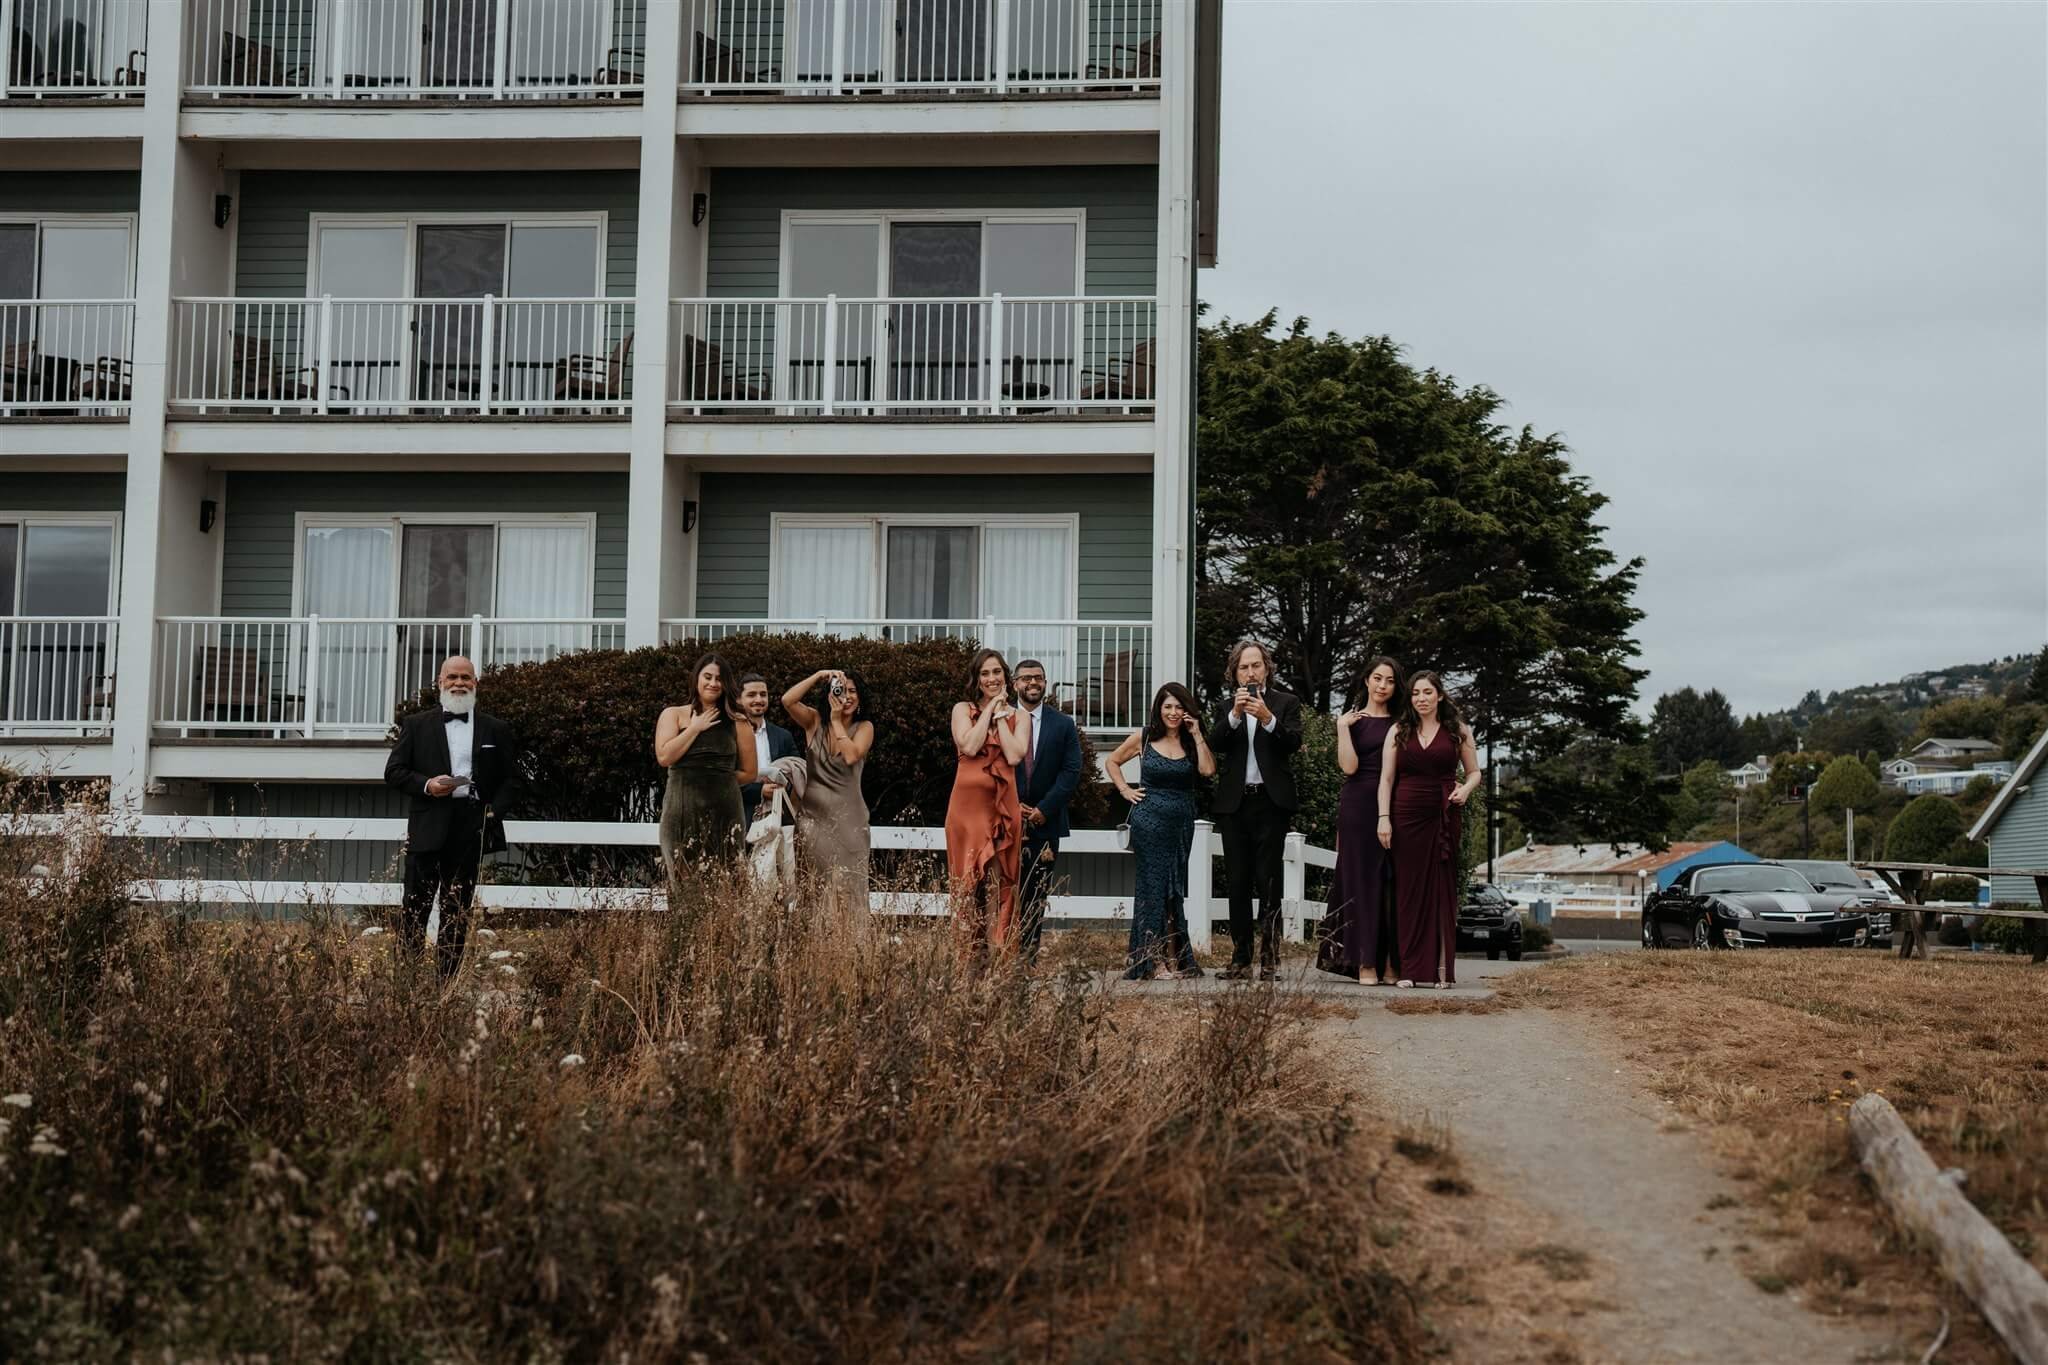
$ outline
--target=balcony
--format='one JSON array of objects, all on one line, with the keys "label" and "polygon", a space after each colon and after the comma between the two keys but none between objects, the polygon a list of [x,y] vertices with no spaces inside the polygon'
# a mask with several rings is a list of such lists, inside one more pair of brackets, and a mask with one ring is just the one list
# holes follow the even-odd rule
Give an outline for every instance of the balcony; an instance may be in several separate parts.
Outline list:
[{"label": "balcony", "polygon": [[644,0],[193,0],[186,10],[192,26],[184,84],[188,96],[356,100],[549,101],[637,97],[644,86]]},{"label": "balcony", "polygon": [[1155,400],[1156,300],[1136,297],[1014,298],[855,299],[687,299],[672,302],[675,361],[671,364],[669,403],[673,413],[816,417],[893,415],[1010,417],[1150,412]]},{"label": "balcony", "polygon": [[134,302],[126,300],[0,299],[0,417],[51,416],[126,418],[131,403],[134,320]]},{"label": "balcony", "polygon": [[1013,662],[1034,657],[1045,664],[1053,698],[1084,730],[1120,738],[1146,722],[1151,696],[1153,626],[1148,621],[985,619],[826,618],[804,619],[685,618],[662,621],[663,643],[690,640],[713,643],[736,636],[803,632],[826,636],[876,638],[905,642],[945,637],[989,644]]},{"label": "balcony", "polygon": [[71,737],[108,733],[112,723],[117,619],[109,616],[59,618],[14,616],[0,618],[0,736],[11,740]]},{"label": "balcony", "polygon": [[686,97],[773,95],[852,97],[951,94],[994,96],[1118,91],[1156,94],[1160,83],[1161,0],[683,0],[682,94]]},{"label": "balcony", "polygon": [[147,0],[13,0],[5,7],[9,21],[0,28],[8,43],[4,80],[0,92],[5,98],[60,102],[87,99],[142,98],[146,57]]},{"label": "balcony", "polygon": [[613,618],[527,619],[472,617],[464,619],[333,618],[167,617],[158,619],[158,667],[152,716],[158,736],[381,740],[387,734],[397,705],[433,684],[441,661],[452,654],[466,655],[482,669],[542,661],[581,650],[624,646],[624,622]]},{"label": "balcony", "polygon": [[168,397],[173,409],[190,414],[242,413],[281,416],[618,416],[630,402],[634,304],[616,299],[317,299],[175,298]]}]

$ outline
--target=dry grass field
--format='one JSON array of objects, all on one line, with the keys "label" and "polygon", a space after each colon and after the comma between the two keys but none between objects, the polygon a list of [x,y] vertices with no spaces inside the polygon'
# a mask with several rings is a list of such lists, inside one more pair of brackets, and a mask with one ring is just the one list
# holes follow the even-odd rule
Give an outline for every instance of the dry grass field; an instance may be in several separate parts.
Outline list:
[{"label": "dry grass field", "polygon": [[1376,1210],[1354,1175],[1360,1145],[1385,1146],[1298,1044],[1309,1012],[1273,992],[1235,992],[1187,1009],[1148,1011],[1102,996],[1085,970],[967,976],[941,924],[821,924],[729,890],[660,916],[621,914],[484,937],[452,989],[344,920],[208,923],[127,905],[128,850],[16,839],[0,846],[0,1359],[551,1360],[1325,1360],[1410,1358],[1424,1336],[1402,1249],[1375,1241]]},{"label": "dry grass field", "polygon": [[1500,981],[1497,1005],[1591,1011],[1641,1064],[1678,1122],[1701,1125],[1747,1191],[1756,1216],[1756,1238],[1737,1249],[1756,1283],[1772,1293],[1793,1289],[1819,1311],[1879,1314],[1949,1309],[1956,1334],[1939,1356],[1944,1361],[2002,1360],[2003,1348],[1963,1297],[1947,1286],[1930,1255],[1895,1232],[1856,1164],[1846,1133],[1847,1107],[1868,1090],[1889,1098],[1940,1166],[1966,1172],[1965,1192],[2037,1267],[2048,1269],[2048,971],[2008,956],[1944,955],[1919,963],[1867,952],[1595,953]]}]

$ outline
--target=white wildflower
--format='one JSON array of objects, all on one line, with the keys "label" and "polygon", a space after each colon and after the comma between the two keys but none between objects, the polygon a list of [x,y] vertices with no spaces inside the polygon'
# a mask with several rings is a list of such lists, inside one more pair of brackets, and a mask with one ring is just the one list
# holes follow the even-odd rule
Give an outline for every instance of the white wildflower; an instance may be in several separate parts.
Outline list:
[{"label": "white wildflower", "polygon": [[380,935],[386,931],[380,926],[371,926],[362,931],[362,937],[368,937]]},{"label": "white wildflower", "polygon": [[500,964],[499,970],[502,974],[517,976],[517,968],[509,964]]},{"label": "white wildflower", "polygon": [[489,939],[494,939],[497,935],[497,931],[487,928],[482,928],[477,931],[478,937]]},{"label": "white wildflower", "polygon": [[66,1150],[57,1142],[58,1134],[53,1127],[46,1125],[38,1128],[31,1141],[29,1149],[32,1154],[61,1157],[67,1155]]},{"label": "white wildflower", "polygon": [[494,951],[489,954],[489,959],[495,961],[501,961],[511,958],[513,955],[510,950],[499,949]]},{"label": "white wildflower", "polygon": [[117,1227],[122,1231],[128,1231],[140,1218],[143,1212],[138,1205],[130,1204],[123,1212],[117,1221]]},{"label": "white wildflower", "polygon": [[26,1110],[32,1106],[32,1098],[30,1094],[17,1092],[0,1098],[0,1104],[8,1105],[18,1109]]},{"label": "white wildflower", "polygon": [[585,1064],[585,1059],[581,1054],[571,1053],[564,1056],[560,1062],[560,1066],[567,1068],[577,1067]]}]

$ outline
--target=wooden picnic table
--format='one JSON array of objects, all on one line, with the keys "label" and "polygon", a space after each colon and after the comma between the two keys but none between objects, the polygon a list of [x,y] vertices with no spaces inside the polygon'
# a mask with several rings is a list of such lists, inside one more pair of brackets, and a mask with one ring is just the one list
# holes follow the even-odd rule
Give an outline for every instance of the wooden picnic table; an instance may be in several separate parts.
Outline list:
[{"label": "wooden picnic table", "polygon": [[[1854,863],[1856,868],[1877,873],[1910,907],[1923,906],[1923,889],[1932,877],[1963,876],[1975,878],[2006,877],[2032,879],[2043,905],[2048,907],[2048,868],[2022,869],[1971,867],[1899,862],[1872,861]],[[1927,944],[1934,934],[1938,911],[1905,910],[1896,915],[1895,933],[1898,941],[1898,957],[1927,958]],[[2028,921],[2028,939],[2033,964],[2048,962],[2048,910],[2000,910],[1996,912],[2000,916]],[[1991,912],[1972,909],[1964,913],[1982,914]]]}]

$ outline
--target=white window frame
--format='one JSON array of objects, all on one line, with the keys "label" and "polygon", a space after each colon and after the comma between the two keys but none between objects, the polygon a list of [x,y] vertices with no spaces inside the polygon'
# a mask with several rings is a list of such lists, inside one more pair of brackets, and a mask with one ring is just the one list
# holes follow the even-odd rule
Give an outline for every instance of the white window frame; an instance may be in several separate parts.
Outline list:
[{"label": "white window frame", "polygon": [[[32,526],[81,526],[110,528],[112,533],[107,607],[102,616],[117,617],[121,577],[122,537],[122,514],[115,512],[55,512],[51,511],[19,512],[0,510],[0,523],[22,527],[15,551],[15,592],[18,600],[24,567],[27,544],[27,529]],[[14,610],[11,603],[0,615],[13,618]],[[15,618],[20,619],[67,619],[63,618]]]},{"label": "white window frame", "polygon": [[[788,298],[793,261],[792,228],[798,225],[878,226],[876,273],[878,298],[889,299],[889,226],[896,222],[977,222],[985,228],[991,223],[1006,224],[1053,223],[1075,226],[1074,298],[1086,295],[1087,210],[1083,207],[1031,210],[1014,210],[962,207],[942,209],[901,209],[879,208],[819,210],[782,210],[779,232],[777,297]],[[979,296],[987,297],[987,255],[985,245],[980,257]]]},{"label": "white window frame", "polygon": [[496,576],[497,533],[507,526],[578,526],[584,528],[591,567],[582,587],[583,608],[579,619],[594,619],[594,583],[597,563],[596,514],[592,512],[570,513],[420,513],[404,512],[395,514],[327,513],[301,511],[295,514],[292,577],[292,616],[304,617],[306,535],[309,530],[332,527],[385,526],[392,530],[392,577],[386,617],[399,620],[398,604],[402,585],[403,530],[406,525],[488,525],[494,530],[493,612],[484,614],[485,619],[496,619]]},{"label": "white window frame", "polygon": [[118,298],[121,302],[135,299],[138,247],[139,213],[45,213],[0,211],[0,225],[29,225],[35,228],[32,268],[38,297],[14,302],[41,302],[44,229],[50,224],[121,225],[126,229],[128,241],[126,286]]},{"label": "white window frame", "polygon": [[[887,530],[893,526],[970,526],[983,531],[990,528],[1061,528],[1068,532],[1069,555],[1068,598],[1060,610],[1035,619],[1064,622],[1077,620],[1080,570],[1080,517],[1078,513],[994,515],[922,513],[823,514],[771,512],[770,522],[768,612],[773,617],[781,583],[781,532],[786,528],[869,529],[873,589],[867,619],[886,621]],[[978,541],[983,559],[977,581],[978,595],[987,581],[986,538]],[[979,609],[974,617],[961,619],[987,619]]]},{"label": "white window frame", "polygon": [[608,268],[608,211],[519,212],[509,211],[401,213],[316,212],[309,215],[305,284],[307,299],[318,298],[320,232],[326,226],[403,228],[405,247],[403,274],[406,300],[417,297],[417,233],[420,226],[453,225],[502,225],[508,229],[506,269],[510,268],[509,232],[522,225],[537,226],[591,225],[597,229],[592,299],[604,299]]}]

